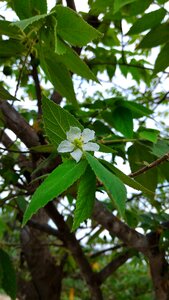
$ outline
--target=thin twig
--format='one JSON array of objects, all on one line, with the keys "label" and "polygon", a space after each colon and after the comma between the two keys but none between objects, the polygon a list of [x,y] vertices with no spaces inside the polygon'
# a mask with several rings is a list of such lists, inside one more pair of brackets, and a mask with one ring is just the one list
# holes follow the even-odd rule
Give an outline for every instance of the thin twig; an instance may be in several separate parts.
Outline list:
[{"label": "thin twig", "polygon": [[160,164],[168,160],[169,158],[169,152],[167,153],[163,156],[154,161],[147,166],[144,167],[133,173],[129,174],[130,177],[135,177],[146,172],[151,169],[158,166]]}]

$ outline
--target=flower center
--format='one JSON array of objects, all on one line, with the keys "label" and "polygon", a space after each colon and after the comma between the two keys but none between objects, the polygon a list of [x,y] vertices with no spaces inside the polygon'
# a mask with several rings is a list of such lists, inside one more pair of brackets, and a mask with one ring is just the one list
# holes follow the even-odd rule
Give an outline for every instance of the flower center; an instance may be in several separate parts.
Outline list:
[{"label": "flower center", "polygon": [[82,139],[75,138],[73,144],[74,144],[76,148],[80,148],[81,150],[83,143]]}]

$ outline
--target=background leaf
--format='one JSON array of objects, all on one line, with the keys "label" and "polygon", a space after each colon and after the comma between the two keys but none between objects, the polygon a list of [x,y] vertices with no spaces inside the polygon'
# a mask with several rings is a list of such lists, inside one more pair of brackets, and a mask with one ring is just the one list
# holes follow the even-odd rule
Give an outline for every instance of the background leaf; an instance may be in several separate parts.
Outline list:
[{"label": "background leaf", "polygon": [[156,10],[146,14],[141,18],[136,21],[130,29],[127,34],[129,35],[136,34],[140,33],[146,30],[156,26],[159,25],[165,16],[166,14],[166,10],[163,8]]},{"label": "background leaf", "polygon": [[66,161],[57,167],[43,182],[37,189],[33,195],[31,201],[28,206],[24,214],[23,220],[23,224],[24,226],[27,222],[32,216],[34,214],[41,208],[43,207],[50,201],[61,194],[77,180],[85,171],[87,165],[86,160],[82,160],[77,164],[75,161],[70,160]]},{"label": "background leaf", "polygon": [[25,19],[31,17],[35,15],[43,14],[47,13],[47,1],[45,0],[28,0],[24,1],[20,0],[13,0],[12,3],[12,5],[16,13],[20,19]]},{"label": "background leaf", "polygon": [[115,129],[120,132],[126,137],[128,138],[132,138],[133,134],[133,120],[131,111],[127,108],[123,107],[119,107],[113,111],[112,118],[114,125]]},{"label": "background leaf", "polygon": [[14,300],[16,299],[16,276],[14,268],[10,258],[8,254],[2,249],[0,249],[0,270],[2,270],[1,286],[0,287]]},{"label": "background leaf", "polygon": [[144,37],[140,43],[137,48],[150,48],[155,47],[159,45],[163,44],[169,41],[169,23],[167,22],[166,22],[154,28],[145,36]]},{"label": "background leaf", "polygon": [[104,185],[106,188],[106,189],[113,200],[118,210],[123,217],[124,217],[125,209],[126,193],[126,189],[124,185],[120,179],[114,175],[109,171],[94,157],[90,154],[86,152],[85,154],[88,161],[92,169],[98,178]]},{"label": "background leaf", "polygon": [[86,171],[82,176],[80,180],[78,191],[78,193],[76,203],[76,208],[74,214],[74,218],[72,230],[74,230],[79,227],[80,223],[87,219],[91,216],[94,204],[95,199],[96,181],[96,177],[88,164]]},{"label": "background leaf", "polygon": [[77,119],[67,111],[61,107],[45,97],[43,97],[42,104],[44,122],[46,133],[49,138],[54,145],[59,146],[60,142],[66,139],[66,132],[69,131],[71,125],[72,126],[79,127],[82,131],[83,127],[83,126],[79,123]]}]

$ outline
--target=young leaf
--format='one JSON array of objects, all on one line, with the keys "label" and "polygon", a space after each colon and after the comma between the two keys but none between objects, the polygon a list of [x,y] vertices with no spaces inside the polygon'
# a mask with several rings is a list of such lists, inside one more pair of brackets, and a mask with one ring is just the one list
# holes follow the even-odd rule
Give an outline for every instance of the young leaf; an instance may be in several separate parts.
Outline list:
[{"label": "young leaf", "polygon": [[104,164],[107,168],[115,173],[123,182],[125,184],[139,191],[141,191],[146,194],[150,196],[154,196],[154,193],[142,185],[138,182],[128,176],[120,170],[115,167],[115,166],[104,160],[101,160],[102,164]]},{"label": "young leaf", "polygon": [[34,214],[41,208],[43,207],[50,201],[61,194],[75,182],[85,171],[87,164],[86,160],[82,160],[77,164],[75,161],[70,160],[66,161],[57,167],[43,182],[37,189],[33,195],[31,201],[28,206],[25,212],[23,219],[23,224],[24,226],[27,222],[32,216]]},{"label": "young leaf", "polygon": [[128,33],[127,33],[128,35],[137,34],[142,32],[146,30],[154,27],[160,24],[163,19],[164,18],[166,14],[166,10],[163,8],[156,10],[151,12],[144,15],[143,16],[143,17],[138,19],[133,25],[130,29]]},{"label": "young leaf", "polygon": [[58,105],[44,97],[43,96],[42,105],[43,115],[46,133],[52,143],[57,146],[61,143],[61,141],[66,139],[66,132],[70,130],[70,126],[80,127],[78,128],[83,129],[83,127],[74,116],[69,113],[69,112],[62,108]]},{"label": "young leaf", "polygon": [[58,33],[61,37],[63,39],[70,43],[72,45],[82,47],[80,46],[84,46],[88,43],[97,38],[101,37],[102,34],[91,26],[86,22],[75,12],[71,9],[67,7],[64,7],[58,4],[55,8],[56,15],[58,23],[57,29]]},{"label": "young leaf", "polygon": [[12,24],[18,27],[23,31],[30,25],[36,22],[41,20],[43,25],[43,19],[47,17],[47,14],[42,14],[44,15],[38,15],[31,17],[30,18],[19,21],[18,21]]},{"label": "young leaf", "polygon": [[92,169],[98,178],[104,185],[109,195],[113,200],[118,210],[123,217],[124,217],[125,211],[126,191],[126,189],[124,185],[121,180],[109,171],[94,157],[90,154],[86,152],[86,157]]},{"label": "young leaf", "polygon": [[77,228],[79,227],[80,223],[87,219],[91,216],[94,204],[95,197],[96,183],[96,179],[95,175],[91,169],[89,165],[88,165],[86,170],[84,174],[82,176],[80,180],[80,184],[79,185],[75,211],[74,216],[73,228],[72,229],[73,231]]},{"label": "young leaf", "polygon": [[166,22],[154,28],[144,37],[140,43],[137,48],[150,48],[155,47],[157,46],[165,43],[168,42],[169,38],[169,23],[167,22]]},{"label": "young leaf", "polygon": [[16,276],[15,271],[10,258],[9,256],[4,250],[0,249],[0,270],[2,270],[1,286],[0,287],[14,300],[16,299]]}]

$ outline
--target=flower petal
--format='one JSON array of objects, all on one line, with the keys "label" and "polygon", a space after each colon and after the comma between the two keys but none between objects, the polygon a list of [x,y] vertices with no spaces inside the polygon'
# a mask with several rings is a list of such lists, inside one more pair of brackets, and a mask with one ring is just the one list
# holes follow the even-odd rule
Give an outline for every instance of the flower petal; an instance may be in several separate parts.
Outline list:
[{"label": "flower petal", "polygon": [[89,143],[84,144],[82,148],[83,148],[84,151],[98,151],[100,147],[98,144],[91,142],[87,142]]},{"label": "flower petal", "polygon": [[62,153],[69,152],[73,151],[74,147],[74,145],[69,141],[65,140],[63,141],[62,141],[59,145],[57,149],[57,151]]},{"label": "flower petal", "polygon": [[80,128],[77,127],[73,127],[71,126],[69,131],[66,133],[68,141],[73,142],[75,138],[76,139],[80,139],[81,136],[81,132]]},{"label": "flower petal", "polygon": [[82,136],[84,143],[88,143],[87,142],[94,139],[95,137],[95,132],[94,131],[87,128],[83,130],[82,135]]},{"label": "flower petal", "polygon": [[79,148],[77,149],[71,153],[69,154],[77,161],[75,162],[79,162],[82,156],[83,153]]}]

